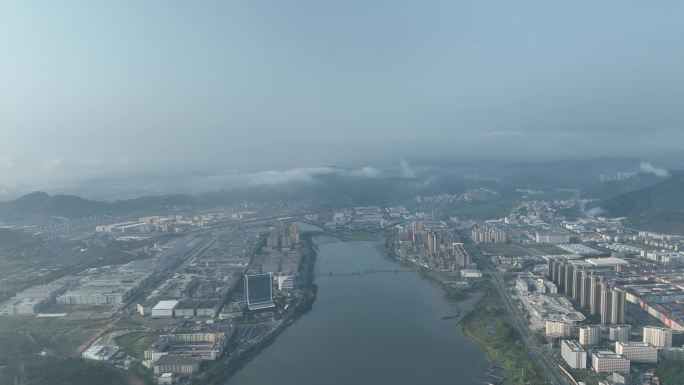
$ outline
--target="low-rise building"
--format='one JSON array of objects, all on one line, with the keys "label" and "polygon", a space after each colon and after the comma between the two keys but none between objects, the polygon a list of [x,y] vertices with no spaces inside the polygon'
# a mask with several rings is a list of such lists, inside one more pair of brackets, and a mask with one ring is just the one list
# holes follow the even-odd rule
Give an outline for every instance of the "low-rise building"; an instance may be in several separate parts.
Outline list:
[{"label": "low-rise building", "polygon": [[561,354],[563,358],[569,366],[573,369],[586,369],[587,361],[587,353],[585,349],[576,341],[572,340],[561,340]]},{"label": "low-rise building", "polygon": [[159,376],[164,373],[173,373],[186,376],[191,375],[199,371],[201,362],[198,358],[190,357],[177,356],[165,355],[158,359],[153,365],[153,371],[156,376]]},{"label": "low-rise building", "polygon": [[210,317],[212,318],[217,316],[220,305],[219,301],[213,300],[209,300],[207,301],[199,301],[197,304],[196,313],[197,317]]},{"label": "low-rise building", "polygon": [[481,278],[482,274],[480,270],[474,269],[465,269],[461,270],[461,276],[465,278]]},{"label": "low-rise building", "polygon": [[81,353],[82,358],[90,360],[101,361],[108,361],[120,350],[118,346],[112,346],[92,345]]},{"label": "low-rise building", "polygon": [[659,358],[662,360],[674,360],[679,361],[684,360],[684,348],[682,347],[677,348],[671,347],[673,348],[665,348],[659,350]]},{"label": "low-rise building", "polygon": [[658,350],[652,346],[642,342],[616,342],[615,349],[615,353],[620,354],[632,362],[647,363],[656,363],[658,358]]},{"label": "low-rise building", "polygon": [[597,373],[614,372],[618,372],[622,373],[629,372],[630,368],[630,360],[621,355],[610,351],[597,351],[592,354],[592,369]]},{"label": "low-rise building", "polygon": [[182,301],[175,307],[173,316],[178,317],[194,317],[196,313],[196,309],[197,303],[189,301]]},{"label": "low-rise building", "polygon": [[165,300],[157,303],[151,310],[151,317],[156,318],[172,318],[174,315],[174,311],[180,302],[176,300]]}]

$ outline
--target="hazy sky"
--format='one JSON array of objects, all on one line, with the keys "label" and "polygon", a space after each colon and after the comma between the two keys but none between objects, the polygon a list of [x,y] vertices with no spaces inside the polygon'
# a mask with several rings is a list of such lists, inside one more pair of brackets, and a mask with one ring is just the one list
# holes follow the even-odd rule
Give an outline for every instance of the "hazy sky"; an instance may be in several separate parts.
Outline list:
[{"label": "hazy sky", "polygon": [[444,156],[539,156],[558,157],[611,154],[636,155],[680,150],[684,141],[684,1],[483,1],[340,1],[211,1],[0,1],[0,181],[7,183],[20,180],[140,170],[200,169],[247,170],[326,165],[355,165]]}]

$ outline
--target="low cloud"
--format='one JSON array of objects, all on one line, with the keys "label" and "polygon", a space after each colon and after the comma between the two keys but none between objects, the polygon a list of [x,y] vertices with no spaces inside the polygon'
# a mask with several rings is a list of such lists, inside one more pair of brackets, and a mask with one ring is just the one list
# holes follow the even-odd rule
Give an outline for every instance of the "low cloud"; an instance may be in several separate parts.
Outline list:
[{"label": "low cloud", "polygon": [[670,175],[669,171],[663,168],[659,168],[652,165],[651,163],[647,162],[642,162],[640,165],[640,171],[643,172],[647,173],[651,173],[659,177],[669,177]]},{"label": "low cloud", "polygon": [[11,159],[5,158],[0,158],[0,168],[5,169],[13,169],[16,167],[16,163]]},{"label": "low cloud", "polygon": [[62,164],[62,159],[60,158],[53,158],[51,159],[46,161],[42,163],[42,168],[48,170],[52,170],[58,167]]},{"label": "low cloud", "polygon": [[596,217],[602,214],[606,213],[606,211],[600,207],[594,207],[590,209],[585,211],[585,214],[588,216],[592,217]]},{"label": "low cloud", "polygon": [[400,164],[400,168],[401,176],[405,178],[413,178],[417,175],[415,171],[406,160],[402,160]]},{"label": "low cloud", "polygon": [[312,183],[317,177],[333,175],[345,177],[368,178],[377,178],[381,176],[380,170],[372,167],[364,167],[351,169],[330,167],[312,167],[310,168],[296,168],[284,170],[270,170],[252,173],[242,173],[213,175],[205,178],[205,182],[216,184],[222,184],[228,188],[243,186],[256,187],[292,183]]}]

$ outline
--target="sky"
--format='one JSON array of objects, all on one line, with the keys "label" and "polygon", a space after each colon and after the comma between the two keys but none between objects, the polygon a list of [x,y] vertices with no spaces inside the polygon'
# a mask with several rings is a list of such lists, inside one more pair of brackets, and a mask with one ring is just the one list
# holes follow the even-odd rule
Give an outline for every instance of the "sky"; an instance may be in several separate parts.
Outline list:
[{"label": "sky", "polygon": [[564,1],[403,1],[295,1],[0,1],[0,184],[138,172],[170,173],[176,170],[233,170],[252,171],[333,165],[366,166],[410,160],[465,157],[558,158],[611,155],[636,156],[681,152],[684,129],[684,1]]}]

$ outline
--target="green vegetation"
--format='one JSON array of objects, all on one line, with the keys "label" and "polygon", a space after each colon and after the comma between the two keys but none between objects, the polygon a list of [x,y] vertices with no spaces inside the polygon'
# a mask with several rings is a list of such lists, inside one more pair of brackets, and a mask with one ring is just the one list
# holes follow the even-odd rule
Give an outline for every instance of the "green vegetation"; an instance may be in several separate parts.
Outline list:
[{"label": "green vegetation", "polygon": [[44,384],[57,385],[71,385],[76,383],[85,384],[111,385],[144,384],[144,381],[122,370],[100,363],[90,362],[80,359],[37,356],[25,359],[20,362],[13,362],[0,369],[0,385],[13,385],[17,384],[28,385],[40,385]]},{"label": "green vegetation", "polygon": [[139,332],[133,332],[122,335],[115,338],[117,344],[125,349],[130,355],[139,360],[144,359],[144,352],[159,336],[159,331],[141,331]]},{"label": "green vegetation", "polygon": [[525,246],[530,249],[536,250],[541,253],[547,255],[551,255],[568,254],[568,251],[564,250],[553,244],[536,244],[532,245]]},{"label": "green vegetation", "polygon": [[525,256],[531,254],[526,250],[522,246],[514,244],[480,244],[481,249],[486,253],[490,255],[500,255],[508,257],[520,257]]},{"label": "green vegetation", "polygon": [[93,334],[92,325],[82,325],[78,327],[73,323],[52,319],[28,319],[24,317],[0,317],[0,385],[24,384],[29,385],[49,384],[54,385],[70,385],[76,383],[112,385],[144,384],[144,381],[132,374],[100,363],[88,362],[79,358],[63,358],[64,354],[73,355],[76,347]]},{"label": "green vegetation", "polygon": [[663,362],[659,364],[656,369],[656,373],[660,380],[662,385],[679,385],[684,384],[684,364],[675,361],[673,362]]},{"label": "green vegetation", "polygon": [[73,320],[61,318],[39,318],[32,316],[4,316],[0,318],[0,332],[4,335],[13,335],[26,336],[34,343],[26,348],[32,349],[33,344],[38,348],[29,351],[32,353],[40,352],[40,348],[46,347],[62,355],[73,356],[77,354],[78,347],[102,329],[108,321],[104,319],[94,320]]},{"label": "green vegetation", "polygon": [[658,183],[646,188],[621,194],[598,202],[596,206],[606,211],[608,216],[624,216],[630,218],[630,226],[657,231],[675,232],[684,230],[684,202],[681,198],[681,192],[684,185],[684,172],[678,171],[673,173],[670,177]]},{"label": "green vegetation", "polygon": [[540,373],[519,339],[510,322],[509,316],[503,308],[501,301],[494,289],[489,287],[484,295],[472,311],[463,318],[462,325],[464,335],[484,348],[489,360],[507,369],[507,376],[510,384],[522,385],[529,384],[546,384],[546,379]]}]

